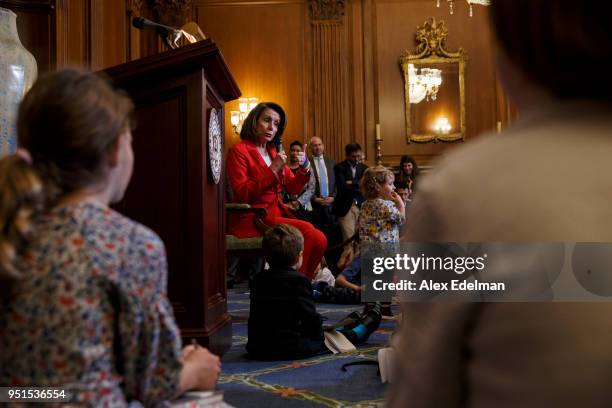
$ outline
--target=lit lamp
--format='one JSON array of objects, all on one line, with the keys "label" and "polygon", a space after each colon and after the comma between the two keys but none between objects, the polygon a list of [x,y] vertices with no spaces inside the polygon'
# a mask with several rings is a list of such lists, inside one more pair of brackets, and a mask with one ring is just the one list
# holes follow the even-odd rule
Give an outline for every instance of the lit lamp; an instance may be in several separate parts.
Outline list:
[{"label": "lit lamp", "polygon": [[449,134],[452,128],[452,127],[447,118],[445,117],[440,117],[434,126],[434,129],[438,135],[444,135]]},{"label": "lit lamp", "polygon": [[248,115],[250,111],[256,107],[258,103],[258,99],[253,97],[249,98],[239,98],[239,111],[230,111],[230,119],[232,127],[235,133],[240,134],[241,129],[244,121]]},{"label": "lit lamp", "polygon": [[442,83],[441,70],[433,68],[421,68],[419,73],[419,69],[415,68],[414,64],[408,64],[409,97],[410,103],[416,104],[420,102],[424,99],[427,101],[432,100],[436,100],[439,88]]}]

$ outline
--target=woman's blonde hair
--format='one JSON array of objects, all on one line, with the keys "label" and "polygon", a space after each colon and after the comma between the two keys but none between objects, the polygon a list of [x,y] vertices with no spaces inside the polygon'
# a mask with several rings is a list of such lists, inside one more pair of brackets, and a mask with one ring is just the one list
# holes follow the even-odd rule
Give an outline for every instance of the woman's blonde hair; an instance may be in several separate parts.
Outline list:
[{"label": "woman's blonde hair", "polygon": [[116,144],[121,134],[131,126],[133,105],[130,99],[123,93],[113,89],[107,81],[98,75],[74,69],[68,69],[42,76],[25,96],[19,108],[17,125],[19,152],[0,159],[0,281],[1,295],[6,295],[13,282],[21,276],[15,265],[16,258],[28,243],[31,232],[31,219],[35,214],[52,207],[63,197],[68,194],[100,181],[106,173],[105,159]]},{"label": "woman's blonde hair", "polygon": [[375,167],[371,167],[366,170],[363,175],[360,184],[361,191],[366,199],[370,199],[377,198],[383,184],[394,178],[393,172],[383,166],[380,165]]}]

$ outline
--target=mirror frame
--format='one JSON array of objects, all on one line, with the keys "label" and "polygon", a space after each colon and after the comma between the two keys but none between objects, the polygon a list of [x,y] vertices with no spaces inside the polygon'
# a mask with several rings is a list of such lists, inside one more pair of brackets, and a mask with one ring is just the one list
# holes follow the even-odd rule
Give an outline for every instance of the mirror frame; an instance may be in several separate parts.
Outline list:
[{"label": "mirror frame", "polygon": [[[466,133],[465,114],[465,69],[468,57],[462,47],[456,52],[450,52],[445,49],[445,45],[448,31],[443,20],[436,22],[435,18],[431,17],[422,26],[418,26],[415,37],[418,44],[414,55],[406,49],[399,60],[404,80],[406,140],[409,145],[411,142],[424,143],[442,141],[447,142],[464,141]],[[460,131],[450,134],[443,135],[439,134],[413,134],[411,120],[411,104],[409,98],[408,64],[422,65],[431,63],[440,64],[457,64],[458,68],[460,101],[459,105]]]}]

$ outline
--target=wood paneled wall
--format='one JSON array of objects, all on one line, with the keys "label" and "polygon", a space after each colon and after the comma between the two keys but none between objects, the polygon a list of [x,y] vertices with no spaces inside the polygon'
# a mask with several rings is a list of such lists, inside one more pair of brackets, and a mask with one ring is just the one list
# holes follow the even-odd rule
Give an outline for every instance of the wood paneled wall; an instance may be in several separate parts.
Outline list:
[{"label": "wood paneled wall", "polygon": [[143,0],[0,0],[0,7],[5,7],[17,12],[17,26],[22,44],[33,54],[37,61],[40,74],[69,66],[83,67],[93,70],[99,70],[150,54],[149,50],[140,44],[157,40],[152,32],[143,33],[131,27],[130,17],[143,14],[151,19],[153,13]]},{"label": "wood paneled wall", "polygon": [[[130,27],[130,17],[138,15],[165,21],[181,21],[180,16],[160,16],[159,13],[184,13],[199,24],[206,35],[217,42],[244,96],[279,102],[286,110],[289,119],[284,141],[287,146],[294,139],[307,140],[314,135],[323,137],[329,155],[337,160],[343,160],[343,145],[355,141],[363,145],[369,165],[375,162],[375,125],[381,124],[383,163],[397,166],[401,154],[413,154],[422,165],[428,165],[434,157],[462,143],[407,144],[405,139],[403,80],[398,60],[404,49],[414,50],[416,27],[431,17],[445,21],[449,31],[447,49],[464,48],[468,56],[466,75],[466,141],[473,139],[483,132],[495,130],[499,121],[504,127],[516,114],[497,82],[492,59],[493,54],[486,7],[474,6],[474,17],[469,17],[467,4],[457,1],[454,15],[450,15],[446,5],[436,9],[435,0],[169,0],[156,3],[150,0],[0,0],[0,5],[18,12],[18,27],[23,44],[36,56],[41,72],[69,65],[78,65],[98,70],[157,52],[162,48],[154,32],[141,32]],[[229,124],[230,111],[238,109],[236,100],[225,108],[226,148],[240,140]]]},{"label": "wood paneled wall", "polygon": [[[449,32],[446,49],[452,52],[461,47],[466,51],[468,59],[465,73],[466,93],[466,142],[482,133],[496,128],[498,91],[493,63],[492,42],[488,23],[486,7],[474,6],[474,16],[469,18],[468,7],[464,2],[456,2],[454,15],[450,15],[446,5],[437,9],[434,0],[377,0],[372,3],[373,9],[365,17],[372,26],[373,64],[376,70],[373,80],[375,94],[374,121],[380,123],[383,141],[382,152],[385,163],[398,164],[402,154],[411,154],[421,163],[429,163],[432,158],[444,151],[459,146],[462,142],[446,143],[407,144],[405,139],[404,84],[398,61],[399,56],[407,49],[413,54],[415,50],[415,35],[416,27],[423,24],[430,17],[445,21]],[[372,134],[372,129],[368,128],[368,133]],[[370,144],[368,152],[372,151]]]},{"label": "wood paneled wall", "polygon": [[[242,1],[234,0],[194,0],[194,16],[206,35],[217,41],[245,96],[276,101],[286,108],[290,123],[284,140],[306,139],[315,134],[323,138],[330,156],[338,160],[343,159],[343,145],[355,141],[364,147],[368,163],[373,164],[375,159],[375,124],[381,124],[383,163],[396,166],[402,154],[412,154],[425,165],[442,152],[460,145],[456,143],[407,144],[405,136],[404,86],[398,59],[405,49],[414,50],[416,27],[431,17],[445,21],[449,31],[447,49],[454,50],[463,46],[469,57],[466,72],[466,141],[473,139],[484,132],[495,130],[498,121],[505,125],[515,114],[498,85],[493,64],[492,41],[485,7],[475,6],[473,17],[469,17],[467,4],[457,2],[454,15],[450,15],[446,6],[437,9],[434,0],[340,0],[324,2],[313,0]],[[330,8],[342,8],[339,15],[317,18],[312,9],[323,5]],[[237,110],[237,104],[230,104],[226,113],[227,147],[238,141],[229,124],[229,110]]]},{"label": "wood paneled wall", "polygon": [[327,153],[335,157],[341,156],[342,149],[348,137],[350,124],[349,117],[348,94],[347,46],[346,33],[344,21],[344,2],[335,2],[335,7],[330,7],[328,2],[321,8],[321,2],[313,1],[311,7],[312,45],[313,55],[311,76],[312,80],[312,96],[309,108],[310,115],[313,125],[313,135],[321,137],[326,143]]},{"label": "wood paneled wall", "polygon": [[[283,140],[286,150],[293,139],[303,140],[311,131],[307,123],[308,89],[306,71],[306,39],[309,28],[306,23],[307,10],[305,2],[292,0],[268,1],[236,1],[198,0],[193,3],[195,20],[202,28],[205,34],[216,42],[221,50],[230,69],[241,90],[243,97],[256,97],[261,101],[274,101],[282,105],[287,112],[288,122]],[[239,141],[238,135],[234,134],[229,120],[230,110],[238,110],[238,100],[226,105],[225,125],[226,133],[226,148]]]}]

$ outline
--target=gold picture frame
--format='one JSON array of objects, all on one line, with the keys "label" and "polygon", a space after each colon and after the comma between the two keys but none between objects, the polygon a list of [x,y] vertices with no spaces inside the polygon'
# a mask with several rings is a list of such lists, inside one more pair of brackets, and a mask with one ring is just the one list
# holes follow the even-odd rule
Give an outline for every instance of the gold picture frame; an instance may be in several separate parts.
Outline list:
[{"label": "gold picture frame", "polygon": [[[445,45],[448,31],[443,20],[438,22],[432,17],[421,26],[417,27],[416,37],[417,43],[416,53],[412,54],[407,50],[402,54],[399,60],[404,80],[406,131],[406,137],[407,143],[451,142],[465,140],[466,129],[465,118],[465,70],[468,57],[462,47],[456,52],[450,52],[445,49]],[[427,98],[423,100],[417,100],[414,95],[411,104],[411,96],[410,75],[417,75],[419,68],[423,73],[423,68],[435,71],[440,70],[439,76],[441,83],[431,95],[427,92]],[[446,126],[439,126],[438,122],[446,120]]]}]

